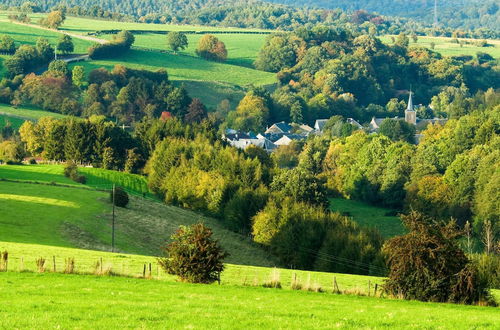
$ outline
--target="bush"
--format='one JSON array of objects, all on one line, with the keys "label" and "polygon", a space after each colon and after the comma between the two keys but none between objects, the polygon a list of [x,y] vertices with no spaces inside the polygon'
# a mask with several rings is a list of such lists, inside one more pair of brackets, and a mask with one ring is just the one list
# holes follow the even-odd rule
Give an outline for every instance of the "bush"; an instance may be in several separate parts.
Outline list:
[{"label": "bush", "polygon": [[29,164],[34,165],[38,164],[37,163],[36,159],[32,158],[29,160]]},{"label": "bush", "polygon": [[165,257],[157,259],[159,264],[168,274],[176,275],[183,281],[194,283],[212,283],[220,279],[220,274],[224,269],[223,259],[229,255],[221,248],[218,241],[212,238],[212,230],[200,223],[189,226],[182,226],[171,236],[172,242],[164,248]]},{"label": "bush", "polygon": [[384,246],[383,250],[387,256],[387,263],[390,270],[389,277],[385,284],[386,291],[395,296],[400,296],[405,299],[414,299],[423,301],[448,302],[471,304],[487,301],[490,297],[487,287],[487,282],[481,279],[477,267],[469,261],[465,254],[458,245],[457,239],[460,235],[453,221],[444,226],[417,212],[413,212],[401,218],[408,230],[408,234],[390,239]]},{"label": "bush", "polygon": [[69,178],[78,183],[85,184],[86,182],[86,178],[85,176],[78,173],[78,168],[75,162],[71,161],[68,161],[65,166],[64,169],[64,175]]},{"label": "bush", "polygon": [[65,165],[64,170],[64,175],[70,179],[73,174],[73,173],[77,172],[77,167],[76,163],[72,161],[68,161]]},{"label": "bush", "polygon": [[[119,207],[126,207],[129,202],[129,197],[127,193],[123,188],[119,187],[115,187],[114,192],[115,193],[114,200],[114,204]],[[110,200],[112,204],[113,202],[113,189],[110,193]]]}]

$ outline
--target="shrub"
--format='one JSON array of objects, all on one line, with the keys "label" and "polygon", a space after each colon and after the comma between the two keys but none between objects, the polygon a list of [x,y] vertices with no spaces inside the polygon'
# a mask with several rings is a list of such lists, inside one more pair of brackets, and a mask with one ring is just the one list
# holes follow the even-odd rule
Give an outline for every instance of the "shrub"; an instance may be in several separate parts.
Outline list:
[{"label": "shrub", "polygon": [[168,274],[176,275],[183,281],[194,283],[211,283],[219,280],[220,274],[224,269],[223,259],[229,255],[223,250],[217,240],[212,239],[212,230],[200,223],[189,226],[182,226],[171,236],[172,242],[164,248],[165,257],[157,259],[159,264]]},{"label": "shrub", "polygon": [[209,34],[207,34],[200,38],[196,52],[197,55],[205,59],[223,62],[227,59],[227,51],[224,43],[214,36]]},{"label": "shrub", "polygon": [[72,161],[68,161],[65,165],[64,170],[64,175],[69,178],[71,178],[72,174],[76,172],[77,172],[77,167],[76,163]]},{"label": "shrub", "polygon": [[129,197],[127,193],[123,188],[119,187],[115,187],[114,190],[114,198],[113,197],[113,189],[110,193],[110,200],[112,204],[114,200],[114,204],[119,207],[123,207],[123,208],[127,206],[129,202]]},{"label": "shrub", "polygon": [[401,218],[408,230],[408,234],[390,239],[384,246],[383,250],[387,256],[387,263],[390,269],[389,278],[385,284],[385,290],[395,296],[400,296],[406,299],[414,299],[423,301],[448,302],[471,304],[480,302],[488,299],[489,295],[486,281],[480,279],[477,267],[469,261],[465,254],[460,248],[457,241],[460,234],[455,228],[455,223],[451,222],[445,226],[417,212],[413,212]]},{"label": "shrub", "polygon": [[32,158],[29,160],[29,164],[33,165],[37,164],[37,163],[36,159]]},{"label": "shrub", "polygon": [[68,161],[65,166],[64,169],[64,175],[69,178],[78,183],[85,184],[86,182],[86,178],[85,176],[78,173],[78,168],[75,162],[71,161]]}]

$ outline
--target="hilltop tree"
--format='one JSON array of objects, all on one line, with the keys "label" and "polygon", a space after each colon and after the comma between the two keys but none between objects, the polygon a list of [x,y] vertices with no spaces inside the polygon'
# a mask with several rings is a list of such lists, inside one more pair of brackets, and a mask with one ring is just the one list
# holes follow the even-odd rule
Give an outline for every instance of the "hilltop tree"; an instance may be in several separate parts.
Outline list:
[{"label": "hilltop tree", "polygon": [[74,45],[72,39],[69,35],[63,34],[59,40],[58,39],[57,50],[58,50],[64,54],[68,54],[73,52],[74,50]]},{"label": "hilltop tree", "polygon": [[227,51],[224,43],[214,36],[209,34],[202,37],[199,41],[197,51],[196,49],[196,54],[201,57],[208,60],[212,60],[222,62],[227,59]]},{"label": "hilltop tree", "polygon": [[167,43],[170,48],[175,52],[176,52],[180,49],[184,50],[188,45],[188,40],[185,34],[184,34],[180,32],[173,31],[168,33],[167,38]]}]

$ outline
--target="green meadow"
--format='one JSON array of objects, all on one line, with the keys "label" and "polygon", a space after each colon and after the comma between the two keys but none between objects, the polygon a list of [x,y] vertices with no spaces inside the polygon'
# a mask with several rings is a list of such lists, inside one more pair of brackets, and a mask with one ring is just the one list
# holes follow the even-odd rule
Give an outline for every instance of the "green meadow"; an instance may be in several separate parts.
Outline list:
[{"label": "green meadow", "polygon": [[[22,25],[11,23],[7,21],[0,21],[0,34],[8,35],[13,38],[16,43],[17,47],[23,44],[35,45],[38,38],[41,37],[48,39],[50,44],[55,45],[62,34],[62,33],[44,30]],[[73,42],[75,47],[74,53],[87,53],[88,48],[92,45],[92,42],[76,38],[73,38]]]},{"label": "green meadow", "polygon": [[[267,37],[267,35],[261,34],[216,34],[215,36],[223,42],[225,43],[228,54],[228,58],[225,63],[253,68],[253,63],[257,57],[259,51],[264,44]],[[170,51],[166,42],[167,38],[166,35],[162,34],[146,33],[148,34],[135,34],[135,46],[166,51],[166,50]],[[185,50],[178,51],[179,54],[186,55],[197,56],[195,52],[199,41],[203,34],[187,34],[188,46]]]},{"label": "green meadow", "polygon": [[[445,56],[449,56],[470,55],[475,56],[477,52],[483,52],[489,54],[496,59],[500,58],[500,40],[488,40],[489,47],[479,47],[473,44],[473,43],[481,40],[467,39],[459,39],[459,40],[471,42],[471,44],[466,44],[464,43],[462,47],[458,44],[452,42],[453,38],[423,36],[419,36],[416,44],[410,38],[410,46],[419,45],[431,49],[431,43],[435,44],[434,52],[435,51]],[[392,44],[391,36],[387,35],[379,37],[385,44]]]},{"label": "green meadow", "polygon": [[404,228],[401,221],[397,215],[397,211],[381,207],[374,206],[369,204],[357,201],[338,198],[331,198],[329,201],[329,206],[332,211],[335,211],[350,217],[360,225],[366,227],[372,227],[378,229],[384,238],[388,238],[399,235],[404,234]]},{"label": "green meadow", "polygon": [[9,303],[2,306],[1,328],[135,328],[257,329],[284,328],[326,329],[337,328],[357,329],[362,328],[390,328],[491,329],[497,327],[500,317],[497,308],[414,302],[356,296],[273,289],[227,285],[203,285],[189,284],[172,281],[159,281],[120,277],[101,277],[97,276],[6,272],[0,274],[0,289],[9,299]]},{"label": "green meadow", "polygon": [[15,129],[13,130],[18,130],[20,126],[24,123],[24,120],[18,118],[0,114],[0,130],[8,124],[9,124]]},{"label": "green meadow", "polygon": [[37,120],[43,117],[52,117],[58,119],[65,118],[68,116],[53,112],[41,110],[33,107],[21,106],[23,107],[15,107],[8,105],[4,104],[0,104],[0,114],[6,116],[29,120]]}]

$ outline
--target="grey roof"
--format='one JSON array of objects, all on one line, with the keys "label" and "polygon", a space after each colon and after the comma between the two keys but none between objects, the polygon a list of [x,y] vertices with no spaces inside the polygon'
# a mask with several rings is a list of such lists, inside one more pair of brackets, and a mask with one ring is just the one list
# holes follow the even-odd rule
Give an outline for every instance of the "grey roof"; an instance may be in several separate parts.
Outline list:
[{"label": "grey roof", "polygon": [[316,130],[321,131],[322,131],[324,126],[328,120],[329,119],[319,119],[315,121],[315,125],[314,126]]},{"label": "grey roof", "polygon": [[266,133],[270,133],[275,132],[276,134],[276,130],[279,133],[289,133],[292,128],[293,127],[283,121],[281,122],[275,123],[270,127],[266,130]]}]

